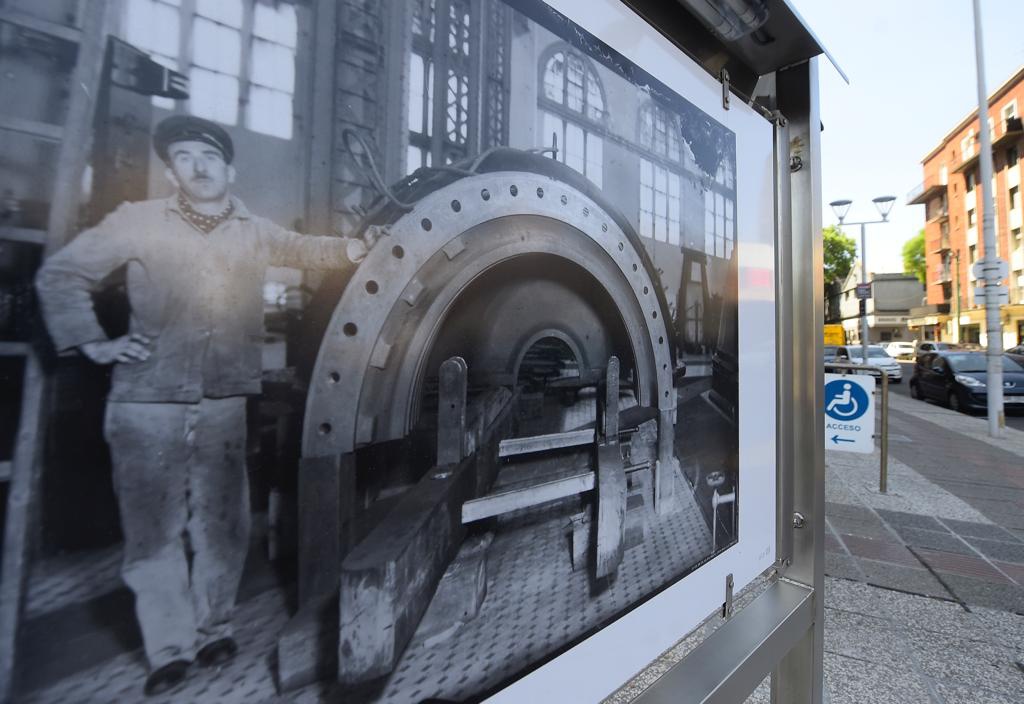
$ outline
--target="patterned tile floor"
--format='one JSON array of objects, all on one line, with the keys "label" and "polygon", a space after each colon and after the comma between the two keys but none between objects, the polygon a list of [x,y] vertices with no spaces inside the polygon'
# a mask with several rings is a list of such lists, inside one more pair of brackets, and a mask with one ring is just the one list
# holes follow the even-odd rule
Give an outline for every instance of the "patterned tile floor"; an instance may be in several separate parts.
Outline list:
[{"label": "patterned tile floor", "polygon": [[[594,593],[588,570],[572,571],[564,510],[535,511],[536,520],[526,523],[518,517],[497,530],[488,554],[488,592],[478,617],[452,631],[446,639],[414,637],[393,674],[370,698],[388,703],[417,702],[432,696],[458,700],[477,694],[523,673],[530,664],[565,647],[687,571],[711,552],[711,534],[687,484],[677,477],[678,509],[666,516],[650,514],[646,541],[627,552],[616,579],[600,593]],[[51,681],[16,699],[27,704],[142,702],[157,704],[216,702],[224,704],[286,702],[297,704],[354,700],[324,684],[277,695],[272,664],[276,638],[289,617],[286,590],[271,588],[239,603],[235,624],[241,652],[235,660],[215,672],[194,667],[185,683],[160,697],[144,698],[141,689],[147,669],[140,649],[119,653],[99,664]],[[121,551],[113,549],[60,559],[42,565],[34,572],[29,601],[29,617],[44,616],[70,604],[85,602],[120,586],[117,575]],[[593,411],[579,406],[565,424],[571,428]]]}]

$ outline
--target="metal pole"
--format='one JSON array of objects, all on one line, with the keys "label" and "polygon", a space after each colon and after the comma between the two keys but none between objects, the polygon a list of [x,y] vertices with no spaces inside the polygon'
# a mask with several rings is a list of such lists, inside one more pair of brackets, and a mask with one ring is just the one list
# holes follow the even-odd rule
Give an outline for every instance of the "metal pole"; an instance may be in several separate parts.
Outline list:
[{"label": "metal pole", "polygon": [[[996,259],[996,241],[994,229],[994,212],[991,185],[993,171],[991,138],[988,126],[988,103],[984,71],[983,43],[979,0],[973,0],[978,100],[978,114],[980,138],[980,177],[982,221],[985,260],[993,263]],[[1001,283],[998,270],[995,266],[986,266],[984,278],[987,344],[987,403],[989,435],[994,438],[1000,437],[1005,423],[1003,400],[1002,332],[998,296],[998,288]]]},{"label": "metal pole", "polygon": [[889,394],[889,385],[887,373],[881,369],[880,403],[881,407],[880,450],[880,466],[879,491],[883,494],[887,493],[887,467],[888,445],[888,416]]},{"label": "metal pole", "polygon": [[[867,299],[861,298],[859,302],[861,317],[862,364],[867,365],[869,359],[868,355],[869,333],[867,314]],[[868,284],[868,278],[866,262],[866,222],[860,223],[861,237],[861,284]]]},{"label": "metal pole", "polygon": [[953,326],[953,342],[960,343],[960,327],[961,305],[960,250],[955,250],[955,263],[956,261],[955,282],[956,293],[955,302],[955,308]]}]

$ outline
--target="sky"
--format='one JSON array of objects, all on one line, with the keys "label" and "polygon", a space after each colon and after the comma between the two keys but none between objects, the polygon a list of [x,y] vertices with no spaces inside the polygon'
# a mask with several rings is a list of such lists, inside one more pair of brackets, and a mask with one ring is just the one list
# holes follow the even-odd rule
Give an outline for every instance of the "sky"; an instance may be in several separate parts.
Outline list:
[{"label": "sky", "polygon": [[[879,219],[871,198],[892,194],[898,199],[887,224],[867,225],[867,270],[874,272],[902,272],[901,246],[924,226],[924,205],[906,206],[907,193],[924,179],[920,162],[968,112],[978,112],[972,0],[859,0],[850,3],[831,0],[789,0],[850,79],[848,85],[824,57],[819,63],[822,134],[822,221],[824,226],[838,223],[828,203],[841,198],[854,201],[846,220],[854,221]],[[991,93],[1024,64],[1024,0],[980,0],[987,93]],[[860,255],[860,227],[847,227],[844,232],[855,237]]]}]

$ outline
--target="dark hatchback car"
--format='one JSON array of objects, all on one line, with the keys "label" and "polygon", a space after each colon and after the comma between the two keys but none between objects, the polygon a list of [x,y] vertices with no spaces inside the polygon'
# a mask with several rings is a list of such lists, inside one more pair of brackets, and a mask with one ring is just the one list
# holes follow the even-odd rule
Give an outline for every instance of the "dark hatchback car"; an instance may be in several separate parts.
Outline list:
[{"label": "dark hatchback car", "polygon": [[[959,411],[983,411],[987,409],[987,365],[985,352],[958,350],[931,352],[919,355],[909,384],[912,397],[918,399],[933,399]],[[1008,411],[1017,410],[1024,411],[1024,367],[1008,356],[1003,355],[1003,380],[1004,408]]]}]

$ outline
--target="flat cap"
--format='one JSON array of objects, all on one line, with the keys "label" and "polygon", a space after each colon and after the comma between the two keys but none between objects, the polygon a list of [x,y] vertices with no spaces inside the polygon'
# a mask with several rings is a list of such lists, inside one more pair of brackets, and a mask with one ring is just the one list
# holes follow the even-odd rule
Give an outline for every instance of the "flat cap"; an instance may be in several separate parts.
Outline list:
[{"label": "flat cap", "polygon": [[187,115],[173,115],[164,119],[156,126],[153,136],[153,143],[156,153],[163,161],[168,162],[168,148],[172,143],[184,141],[200,141],[215,147],[220,150],[226,163],[232,163],[234,155],[234,149],[231,137],[223,128],[213,122],[198,117]]}]

